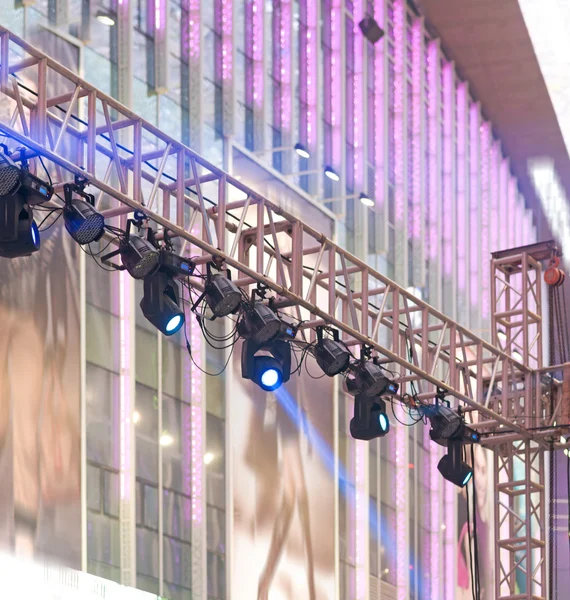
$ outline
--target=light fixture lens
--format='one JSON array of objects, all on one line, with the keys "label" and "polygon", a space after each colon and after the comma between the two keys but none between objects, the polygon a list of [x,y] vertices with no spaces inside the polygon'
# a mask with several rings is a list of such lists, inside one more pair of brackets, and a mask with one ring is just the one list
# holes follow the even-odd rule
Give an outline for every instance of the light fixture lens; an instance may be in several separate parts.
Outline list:
[{"label": "light fixture lens", "polygon": [[504,330],[500,329],[499,331],[498,329],[497,335],[498,339],[503,343],[505,342],[507,338],[506,334]]},{"label": "light fixture lens", "polygon": [[35,247],[39,247],[40,242],[39,231],[37,224],[33,221],[32,220],[31,227],[31,233],[32,241]]},{"label": "light fixture lens", "polygon": [[214,457],[213,453],[209,452],[206,452],[204,455],[204,464],[208,465],[209,464],[213,461]]},{"label": "light fixture lens", "polygon": [[140,421],[140,414],[138,411],[134,411],[133,416],[133,423],[136,424]]},{"label": "light fixture lens", "polygon": [[270,368],[263,372],[260,379],[262,387],[268,391],[271,391],[278,388],[281,382],[280,381],[281,377],[279,371],[274,368]]},{"label": "light fixture lens", "polygon": [[294,148],[296,153],[302,158],[306,159],[310,158],[310,154],[306,148],[301,144],[297,143]]},{"label": "light fixture lens", "polygon": [[165,329],[168,334],[172,334],[176,332],[180,327],[182,324],[182,316],[180,315],[176,315],[171,318],[167,324]]},{"label": "light fixture lens", "polygon": [[473,474],[473,472],[471,471],[467,473],[463,481],[463,484],[461,485],[465,486],[470,480]]},{"label": "light fixture lens", "polygon": [[379,424],[382,431],[387,431],[389,428],[389,422],[386,414],[384,413],[380,413],[379,416]]},{"label": "light fixture lens", "polygon": [[110,14],[105,12],[99,11],[96,16],[97,20],[102,24],[108,26],[114,26],[115,24],[115,20]]},{"label": "light fixture lens", "polygon": [[373,207],[374,205],[374,200],[364,193],[360,193],[360,200],[363,205],[367,207]]},{"label": "light fixture lens", "polygon": [[512,354],[512,357],[516,360],[521,363],[523,362],[523,358],[521,354],[518,350],[514,350]]},{"label": "light fixture lens", "polygon": [[340,180],[340,176],[338,174],[332,167],[328,166],[325,169],[325,175],[330,179],[333,181],[337,182]]}]

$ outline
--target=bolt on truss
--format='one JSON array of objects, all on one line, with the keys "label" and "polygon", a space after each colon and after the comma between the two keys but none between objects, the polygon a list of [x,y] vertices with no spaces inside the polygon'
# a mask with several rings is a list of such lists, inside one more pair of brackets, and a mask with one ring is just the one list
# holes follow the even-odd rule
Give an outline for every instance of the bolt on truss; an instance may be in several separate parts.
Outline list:
[{"label": "bolt on truss", "polygon": [[[134,210],[142,210],[157,224],[182,240],[182,254],[191,246],[200,250],[199,264],[215,258],[234,270],[233,280],[244,289],[261,283],[274,292],[280,305],[293,307],[302,323],[302,335],[309,339],[316,325],[328,324],[338,328],[346,345],[366,344],[377,352],[382,362],[398,372],[401,384],[415,382],[420,400],[428,401],[440,389],[466,407],[472,423],[481,434],[496,433],[483,439],[488,448],[497,446],[497,531],[506,533],[498,548],[510,558],[501,567],[500,593],[510,590],[500,598],[533,598],[539,596],[513,596],[512,575],[519,547],[507,541],[524,537],[526,575],[535,583],[534,564],[539,565],[539,583],[544,586],[544,516],[542,512],[544,489],[535,501],[535,479],[543,486],[543,457],[536,464],[534,454],[552,446],[553,429],[546,432],[534,430],[567,419],[568,377],[558,380],[540,370],[540,338],[530,332],[529,302],[514,300],[513,271],[494,282],[494,325],[502,322],[512,343],[503,350],[479,337],[413,295],[299,219],[218,168],[4,28],[0,27],[0,134],[6,143],[26,149],[27,158],[42,157],[58,190],[77,175],[87,178],[97,192],[97,206],[108,220],[122,217]],[[518,495],[521,484],[525,490],[527,514],[541,523],[539,543],[535,545],[531,527],[523,535],[513,515],[512,495]],[[534,295],[537,311],[540,316],[539,270],[523,251],[525,284],[519,293]],[[515,480],[517,460],[524,462],[523,484]],[[522,357],[515,356],[512,344],[522,335]],[[507,302],[503,308],[495,293],[502,284]],[[506,273],[499,257],[495,273]],[[517,333],[519,310],[524,333]],[[529,276],[529,264],[537,271]],[[32,160],[36,170],[43,166]],[[508,514],[503,519],[502,506]],[[533,558],[540,549],[540,559]]]}]

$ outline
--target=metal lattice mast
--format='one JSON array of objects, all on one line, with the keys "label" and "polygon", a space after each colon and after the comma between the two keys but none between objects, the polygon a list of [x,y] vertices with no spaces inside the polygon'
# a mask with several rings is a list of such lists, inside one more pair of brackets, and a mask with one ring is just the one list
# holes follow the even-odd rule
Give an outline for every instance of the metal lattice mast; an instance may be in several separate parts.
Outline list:
[{"label": "metal lattice mast", "polygon": [[[504,435],[486,438],[485,445],[507,447],[506,462],[497,464],[497,483],[512,483],[517,464],[524,457],[525,472],[515,489],[496,492],[517,496],[521,484],[530,500],[526,506],[544,506],[540,496],[535,502],[534,480],[541,482],[543,466],[526,458],[551,446],[546,438],[554,433],[530,431],[530,427],[552,425],[561,402],[552,416],[548,391],[553,385],[543,386],[540,370],[536,372],[529,358],[540,343],[528,334],[522,348],[527,357],[522,361],[491,345],[332,242],[309,225],[201,158],[198,154],[160,130],[5,29],[0,26],[0,132],[19,146],[26,147],[28,156],[41,155],[52,173],[57,190],[77,175],[85,177],[98,192],[97,205],[109,221],[137,209],[145,212],[154,222],[183,240],[183,253],[190,244],[201,252],[198,264],[215,257],[232,269],[234,282],[245,288],[261,282],[276,294],[281,305],[294,306],[306,337],[316,325],[325,323],[337,327],[348,345],[367,344],[380,355],[382,361],[398,372],[401,383],[416,381],[420,400],[431,400],[438,387],[469,408],[481,433],[510,431]],[[541,552],[536,564],[544,568],[544,547],[527,540],[527,553]],[[55,77],[64,93],[49,97],[48,79]],[[544,538],[544,514],[536,509],[536,519]],[[528,315],[528,304],[522,298],[523,314]],[[506,551],[513,557],[517,549],[509,550],[507,537]],[[512,595],[511,579],[504,580]],[[243,199],[233,199],[237,191]],[[532,294],[532,284],[525,288]]]}]

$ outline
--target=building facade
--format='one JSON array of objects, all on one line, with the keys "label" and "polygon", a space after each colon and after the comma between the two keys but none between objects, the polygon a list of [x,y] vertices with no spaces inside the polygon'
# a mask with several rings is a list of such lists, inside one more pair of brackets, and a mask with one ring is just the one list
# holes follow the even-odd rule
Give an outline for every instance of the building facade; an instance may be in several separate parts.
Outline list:
[{"label": "building facade", "polygon": [[[489,339],[490,252],[537,241],[532,219],[490,123],[413,4],[400,0],[137,0],[0,0],[1,22],[146,119],[292,212],[303,216],[368,263],[482,337]],[[244,432],[266,432],[271,418],[266,405],[262,423],[240,421],[238,410],[248,399],[235,400],[239,372],[228,349],[214,349],[205,342],[195,321],[187,330],[194,353],[189,357],[183,332],[165,339],[146,321],[138,307],[143,288],[118,273],[106,273],[85,256],[74,253],[69,260],[81,277],[69,287],[76,296],[82,332],[82,379],[76,391],[81,400],[78,436],[82,445],[79,565],[83,570],[172,600],[250,598],[239,586],[244,545],[247,509],[238,499],[242,468],[236,453]],[[354,441],[348,430],[353,400],[338,387],[322,389],[331,397],[329,430],[316,430],[313,446],[330,480],[330,495],[323,509],[330,522],[331,554],[315,552],[318,596],[342,600],[460,598],[470,590],[463,574],[468,560],[463,539],[465,499],[439,477],[436,466],[442,453],[430,443],[426,426],[394,424],[390,436],[367,443]],[[365,15],[373,15],[386,34],[376,45],[366,41],[358,25]],[[482,489],[481,520],[489,528],[492,520],[491,489]],[[286,436],[276,428],[276,464],[283,466]],[[250,537],[269,545],[261,523],[253,519]],[[300,539],[295,543],[306,551],[308,540],[299,503]],[[282,598],[302,597],[280,580]],[[491,464],[483,453],[480,468],[484,482]],[[309,451],[300,441],[298,456],[308,461]],[[307,151],[303,158],[294,150],[297,144]],[[261,579],[262,564],[250,577]],[[293,570],[295,559],[288,557],[285,563]],[[282,410],[288,398],[277,398]]]}]

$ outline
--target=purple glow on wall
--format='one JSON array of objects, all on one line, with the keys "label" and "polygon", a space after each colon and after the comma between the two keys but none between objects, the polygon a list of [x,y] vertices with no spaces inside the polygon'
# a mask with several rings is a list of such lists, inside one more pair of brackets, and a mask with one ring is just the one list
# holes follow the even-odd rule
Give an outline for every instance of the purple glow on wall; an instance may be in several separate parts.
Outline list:
[{"label": "purple glow on wall", "polygon": [[231,81],[233,77],[233,39],[232,35],[233,25],[233,0],[220,0],[221,4],[221,25],[220,29],[221,33],[221,54],[222,76],[222,81]]},{"label": "purple glow on wall", "polygon": [[332,149],[332,157],[333,167],[339,169],[342,162],[342,146],[343,142],[342,127],[342,99],[343,95],[342,84],[342,15],[343,5],[342,0],[331,0],[331,13],[330,17],[331,29],[331,87],[330,91],[331,97]]},{"label": "purple glow on wall", "polygon": [[470,216],[470,295],[471,305],[476,308],[479,304],[480,247],[479,209],[480,195],[479,185],[480,181],[479,160],[479,108],[477,104],[472,104],[470,108],[470,208],[469,212]]},{"label": "purple glow on wall", "polygon": [[363,121],[364,109],[363,84],[364,84],[364,51],[362,35],[358,24],[364,17],[365,13],[364,0],[353,0],[353,37],[354,67],[353,90],[354,103],[353,120],[354,162],[354,184],[357,189],[363,189],[364,185],[364,147],[365,125]]},{"label": "purple glow on wall", "polygon": [[466,152],[467,130],[467,118],[468,96],[467,84],[462,82],[457,87],[457,204],[457,278],[458,288],[461,292],[466,290],[467,279],[466,275],[467,271],[467,229],[468,225],[467,216],[467,159]]},{"label": "purple glow on wall", "polygon": [[450,483],[442,480],[441,484],[443,488],[444,522],[445,526],[444,535],[444,547],[443,552],[445,559],[445,600],[456,600],[456,595],[457,581],[456,574],[457,552],[456,519],[457,495],[456,488]]},{"label": "purple glow on wall", "polygon": [[283,134],[291,131],[292,112],[291,67],[292,45],[291,35],[292,19],[292,11],[291,0],[281,0],[279,3],[279,30],[278,34],[280,51],[279,55],[277,76],[281,85],[279,120]]},{"label": "purple glow on wall", "polygon": [[405,196],[405,168],[404,159],[405,155],[404,140],[404,97],[405,75],[405,43],[406,9],[404,0],[395,0],[394,5],[394,86],[394,157],[395,200],[395,225],[401,227],[404,223],[407,198]]},{"label": "purple glow on wall", "polygon": [[[374,111],[375,135],[374,139],[375,147],[375,171],[376,206],[380,209],[384,208],[385,202],[386,161],[385,152],[385,109],[384,86],[384,75],[385,71],[384,64],[385,59],[384,50],[385,39],[384,38],[375,44],[374,49],[375,54],[374,67]],[[374,12],[375,18],[379,25],[385,29],[384,21],[385,17],[385,0],[375,0],[374,7]]]},{"label": "purple glow on wall", "polygon": [[494,142],[491,148],[490,165],[490,214],[489,218],[490,226],[490,252],[498,251],[499,239],[499,224],[500,220],[499,211],[499,180],[500,158],[501,153],[499,142]]},{"label": "purple glow on wall", "polygon": [[188,36],[189,48],[188,48],[190,59],[197,59],[200,55],[200,36],[201,32],[200,17],[200,0],[189,0],[188,6],[189,12],[189,23]]},{"label": "purple glow on wall", "polygon": [[481,184],[480,238],[481,252],[481,315],[483,319],[489,318],[490,271],[487,265],[490,261],[489,242],[489,177],[491,130],[489,122],[484,122],[480,128],[480,138],[481,146],[480,150],[481,164],[480,172]]},{"label": "purple glow on wall", "polygon": [[420,240],[422,235],[422,207],[423,201],[421,172],[423,163],[422,148],[422,116],[424,109],[422,101],[423,73],[423,58],[422,54],[423,38],[423,28],[421,19],[417,19],[412,26],[412,95],[413,99],[412,116],[412,138],[413,160],[414,169],[412,175],[411,205],[412,209],[409,218],[409,228],[412,239]]},{"label": "purple glow on wall", "polygon": [[453,246],[453,231],[454,225],[452,217],[455,199],[453,185],[453,152],[454,102],[454,69],[452,63],[446,63],[443,68],[442,78],[443,82],[443,202],[442,237],[443,270],[444,276],[451,277],[453,273],[453,257],[455,250]]},{"label": "purple glow on wall", "polygon": [[438,233],[439,229],[438,200],[438,181],[439,177],[438,168],[438,149],[439,127],[439,100],[438,96],[439,82],[439,49],[437,43],[431,42],[428,46],[428,59],[429,129],[429,179],[428,228],[427,234],[430,260],[435,261],[439,254],[439,238]]},{"label": "purple glow on wall", "polygon": [[199,526],[203,519],[203,469],[204,441],[202,435],[203,426],[202,405],[202,374],[199,368],[201,364],[201,354],[200,349],[202,342],[202,336],[200,327],[193,313],[190,318],[190,343],[193,350],[193,357],[196,364],[191,366],[191,435],[192,489],[191,511],[193,525]]}]

